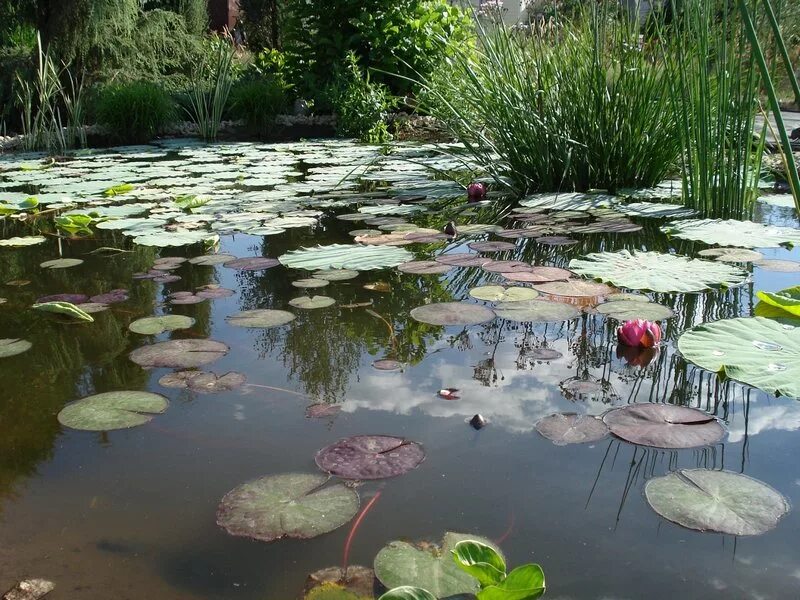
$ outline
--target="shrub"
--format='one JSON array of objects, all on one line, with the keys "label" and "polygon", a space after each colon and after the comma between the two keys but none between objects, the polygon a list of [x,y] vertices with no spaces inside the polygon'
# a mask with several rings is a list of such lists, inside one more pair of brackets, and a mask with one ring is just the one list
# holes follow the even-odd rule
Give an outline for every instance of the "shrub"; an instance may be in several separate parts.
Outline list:
[{"label": "shrub", "polygon": [[110,130],[112,137],[124,143],[142,143],[150,140],[167,126],[175,121],[176,117],[175,105],[169,94],[156,84],[141,81],[132,83],[107,85],[99,90],[95,103],[95,113],[98,122]]},{"label": "shrub", "polygon": [[371,81],[369,74],[365,75],[359,65],[356,55],[352,52],[348,54],[344,68],[338,72],[334,85],[329,90],[329,96],[337,118],[337,133],[342,136],[355,137],[362,141],[373,143],[384,143],[391,139],[385,121],[388,112],[394,105],[394,101],[387,87]]},{"label": "shrub", "polygon": [[287,105],[287,88],[279,79],[272,77],[241,81],[232,87],[229,100],[230,108],[230,116],[235,119],[240,119],[245,121],[247,125],[261,135],[268,133],[277,115],[284,111]]}]

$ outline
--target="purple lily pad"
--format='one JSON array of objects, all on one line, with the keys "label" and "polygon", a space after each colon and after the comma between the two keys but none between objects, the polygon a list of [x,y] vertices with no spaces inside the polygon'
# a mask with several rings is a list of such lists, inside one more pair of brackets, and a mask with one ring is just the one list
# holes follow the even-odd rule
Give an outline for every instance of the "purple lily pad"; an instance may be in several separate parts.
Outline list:
[{"label": "purple lily pad", "polygon": [[257,257],[246,257],[244,258],[239,258],[223,263],[223,266],[229,268],[244,271],[256,271],[263,270],[274,267],[280,264],[278,260],[273,258]]},{"label": "purple lily pad", "polygon": [[218,299],[232,296],[235,294],[234,290],[218,286],[219,285],[210,284],[205,286],[200,287],[196,293],[195,296],[206,299]]},{"label": "purple lily pad", "polygon": [[92,303],[106,304],[110,304],[124,302],[129,299],[128,290],[124,289],[115,289],[108,292],[90,297]]},{"label": "purple lily pad", "polygon": [[190,292],[178,292],[169,295],[170,300],[168,301],[173,305],[186,305],[197,304],[203,302],[207,299],[206,297],[194,294]]},{"label": "purple lily pad", "polygon": [[76,305],[85,303],[89,301],[89,296],[82,294],[63,293],[61,294],[55,294],[41,297],[36,300],[36,303],[61,302],[68,302]]},{"label": "purple lily pad", "polygon": [[229,372],[219,377],[213,373],[202,371],[180,371],[162,376],[159,380],[159,384],[165,387],[172,388],[186,388],[199,393],[213,393],[233,390],[243,385],[246,381],[246,375],[236,372]]},{"label": "purple lily pad", "polygon": [[225,356],[230,349],[226,344],[212,340],[181,339],[183,340],[171,340],[141,347],[130,353],[129,358],[135,363],[143,367],[162,367],[187,369],[194,368],[207,364]]},{"label": "purple lily pad", "polygon": [[563,354],[557,350],[551,348],[541,347],[539,348],[534,348],[525,352],[525,357],[535,360],[547,361],[559,359],[563,357]]},{"label": "purple lily pad", "polygon": [[486,263],[492,261],[489,258],[474,254],[468,254],[458,253],[456,254],[449,254],[437,256],[434,261],[444,264],[459,267],[468,267],[481,266]]},{"label": "purple lily pad", "polygon": [[441,274],[446,273],[453,268],[449,265],[434,261],[411,261],[398,265],[398,270],[405,273],[420,274]]},{"label": "purple lily pad", "polygon": [[672,449],[691,448],[716,444],[725,436],[725,430],[715,417],[698,409],[667,404],[642,403],[611,410],[604,415],[603,420],[614,435],[628,442],[639,445]]},{"label": "purple lily pad", "polygon": [[557,445],[562,445],[591,442],[597,441],[607,436],[610,431],[601,419],[590,415],[580,415],[573,413],[557,413],[544,418],[538,421],[535,426],[539,433]]},{"label": "purple lily pad", "polygon": [[305,418],[326,418],[336,416],[341,411],[342,405],[340,404],[317,403],[307,406],[305,412]]},{"label": "purple lily pad", "polygon": [[387,371],[395,371],[402,370],[403,366],[401,362],[395,360],[389,359],[380,359],[373,362],[372,365],[376,370]]},{"label": "purple lily pad", "polygon": [[362,435],[342,439],[318,452],[315,458],[316,464],[324,471],[344,479],[361,480],[379,479],[393,477],[403,474],[417,467],[425,458],[424,449],[418,443],[391,436],[376,436]]},{"label": "purple lily pad", "polygon": [[180,276],[169,274],[158,276],[152,278],[153,283],[154,282],[163,284],[176,282],[182,279]]},{"label": "purple lily pad", "polygon": [[495,242],[473,242],[468,245],[470,249],[480,252],[498,252],[512,250],[516,247],[514,243],[497,241]]},{"label": "purple lily pad", "polygon": [[474,325],[490,321],[495,318],[495,313],[490,309],[481,305],[464,302],[448,302],[444,303],[432,303],[415,308],[410,311],[410,316],[420,322],[433,325]]},{"label": "purple lily pad", "polygon": [[482,265],[482,267],[486,272],[497,273],[520,272],[530,271],[532,267],[527,263],[519,261],[490,261]]},{"label": "purple lily pad", "polygon": [[537,242],[544,245],[557,246],[569,246],[577,244],[579,241],[565,236],[544,236],[536,238]]},{"label": "purple lily pad", "polygon": [[529,271],[524,271],[501,273],[505,279],[513,281],[531,283],[545,283],[555,281],[565,281],[571,278],[573,274],[571,271],[555,267],[544,267],[539,266],[531,268]]}]

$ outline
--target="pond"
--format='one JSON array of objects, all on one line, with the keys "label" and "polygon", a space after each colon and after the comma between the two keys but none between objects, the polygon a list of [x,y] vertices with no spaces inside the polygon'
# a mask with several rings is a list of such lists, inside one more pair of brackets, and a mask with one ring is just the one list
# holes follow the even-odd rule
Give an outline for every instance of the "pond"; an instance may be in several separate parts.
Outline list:
[{"label": "pond", "polygon": [[[772,487],[792,506],[800,505],[800,410],[791,376],[774,385],[776,372],[797,372],[797,348],[766,364],[757,388],[724,379],[685,360],[675,348],[680,335],[701,323],[754,315],[758,291],[774,292],[800,284],[797,218],[784,196],[771,195],[756,204],[755,225],[701,223],[665,204],[674,193],[668,185],[623,199],[602,195],[536,196],[518,205],[493,194],[476,203],[443,176],[464,167],[459,157],[437,155],[431,146],[397,145],[389,152],[340,140],[277,144],[199,144],[184,139],[152,145],[89,151],[55,162],[37,155],[0,156],[0,201],[24,214],[26,197],[37,196],[39,216],[4,219],[0,239],[25,238],[0,249],[0,339],[26,339],[30,349],[0,358],[0,592],[30,576],[52,580],[55,598],[290,599],[301,597],[309,573],[344,563],[372,567],[375,556],[392,540],[439,541],[447,530],[481,536],[498,543],[510,564],[541,563],[551,598],[790,598],[800,589],[800,514],[792,509],[764,534],[740,536],[687,529],[657,514],[644,495],[645,484],[681,468],[743,473]],[[317,451],[356,434],[397,436],[420,444],[426,457],[397,467],[398,477],[366,480],[353,488],[368,511],[352,536],[352,511],[338,528],[313,538],[260,541],[230,534],[217,524],[220,500],[246,481],[289,473],[319,474]],[[611,434],[586,443],[556,444],[536,431],[539,420],[557,412],[597,416],[632,403],[673,404],[698,408],[718,418],[725,435],[685,449],[631,443]],[[93,432],[75,428],[64,406],[86,396],[123,390],[159,394],[169,401],[134,427]],[[617,312],[594,307],[605,300],[629,303],[662,321],[663,341],[655,350],[638,352],[616,344]],[[30,308],[53,294],[102,295],[90,300],[104,309],[87,322]],[[152,345],[169,340],[216,340],[218,351],[152,356]],[[760,253],[714,260],[711,247],[742,246]],[[232,375],[230,379],[164,377],[187,368]],[[550,268],[571,268],[616,284],[615,290]],[[130,324],[155,314],[190,317],[158,323]],[[795,333],[789,313],[772,322],[787,335]],[[455,239],[439,233],[452,220],[459,232]],[[703,263],[672,263],[676,254],[701,259]],[[468,423],[478,413],[488,421],[479,431]],[[334,244],[348,245],[321,252],[294,252]],[[40,263],[61,258],[80,259],[45,268]],[[450,310],[418,307],[464,301]],[[265,257],[278,260],[229,263],[236,258]],[[445,263],[400,265],[445,256]],[[55,230],[50,217],[57,212],[65,229]],[[761,350],[775,350],[776,340],[764,338]],[[528,290],[480,289],[493,284]],[[232,316],[261,308],[276,312]],[[611,252],[623,262],[605,264]]]}]

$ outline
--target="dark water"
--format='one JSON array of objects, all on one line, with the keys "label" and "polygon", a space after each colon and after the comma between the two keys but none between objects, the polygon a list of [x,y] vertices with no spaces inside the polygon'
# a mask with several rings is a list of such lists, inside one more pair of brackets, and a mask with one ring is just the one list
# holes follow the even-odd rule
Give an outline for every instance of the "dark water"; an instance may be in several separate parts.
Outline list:
[{"label": "dark water", "polygon": [[[286,301],[303,293],[289,284],[298,275],[280,266],[257,274],[185,264],[176,272],[183,280],[165,285],[132,280],[132,274],[147,269],[159,253],[106,233],[97,239],[60,242],[63,255],[87,260],[77,268],[42,272],[38,264],[57,255],[57,240],[29,248],[0,250],[0,283],[29,278],[29,286],[0,286],[0,338],[21,337],[33,342],[33,350],[0,361],[0,589],[26,577],[44,577],[58,584],[53,599],[291,599],[300,596],[308,572],[340,564],[349,525],[312,540],[262,543],[229,536],[214,523],[221,496],[244,481],[268,474],[315,471],[315,451],[342,437],[358,434],[404,435],[423,444],[428,456],[419,468],[403,476],[361,486],[362,504],[380,490],[381,495],[356,534],[349,562],[370,566],[378,550],[392,539],[439,539],[446,530],[471,532],[501,541],[510,565],[539,561],[546,571],[549,598],[667,599],[800,598],[800,513],[794,509],[769,534],[743,538],[689,531],[662,519],[648,507],[641,492],[646,481],[680,467],[704,467],[742,472],[776,487],[796,507],[800,502],[800,403],[772,397],[688,366],[672,350],[679,333],[699,322],[752,313],[755,290],[777,290],[798,284],[798,275],[754,270],[752,284],[728,292],[655,296],[679,312],[666,326],[666,347],[646,369],[631,368],[616,356],[613,324],[591,314],[563,325],[520,325],[497,319],[483,326],[438,328],[414,322],[408,312],[429,300],[463,299],[474,285],[499,278],[475,268],[454,270],[445,278],[376,270],[322,289],[338,305],[304,312],[289,326],[267,331],[228,326],[223,318],[241,309],[287,307]],[[562,410],[595,414],[633,401],[665,401],[703,408],[722,418],[729,431],[725,441],[711,448],[681,451],[645,449],[608,438],[594,444],[556,447],[532,428],[539,418]],[[153,340],[126,330],[131,320],[163,312],[194,316],[194,327],[157,338],[210,338],[228,343],[231,353],[206,368],[220,374],[233,370],[245,373],[249,384],[238,391],[207,395],[160,387],[157,381],[168,369],[143,370],[128,359],[128,352]],[[62,429],[55,417],[64,404],[89,394],[123,389],[156,391],[170,398],[170,409],[145,426],[105,434]],[[326,215],[320,226],[263,238],[240,235],[223,237],[220,250],[240,256],[272,256],[315,243],[349,242],[352,225]],[[701,249],[684,243],[671,244],[649,224],[642,234],[582,236],[580,245],[556,251],[537,249],[533,240],[517,240],[517,251],[502,255],[559,266],[597,248]],[[95,324],[66,325],[28,309],[39,295],[62,292],[97,293],[120,287],[131,289],[131,300],[95,317]],[[233,297],[187,306],[164,305],[166,294],[214,282],[237,291]],[[602,382],[603,391],[583,398],[562,390],[562,382],[578,378]],[[341,413],[325,419],[306,419],[305,407],[315,402],[341,403]],[[760,205],[757,219],[798,226],[790,211]],[[370,365],[384,356],[407,362],[403,372],[380,372]],[[134,250],[114,257],[86,256],[88,251],[105,244]],[[564,355],[548,363],[530,358],[531,349],[546,346]],[[386,322],[361,309],[339,306],[373,300],[372,310],[389,322],[397,339],[392,343]],[[476,432],[464,422],[477,412],[491,420],[488,427]],[[459,387],[461,400],[447,402],[435,394],[442,387]],[[369,292],[361,286],[379,280],[392,284],[390,293]],[[800,258],[800,252],[764,250],[769,258]],[[160,255],[196,255],[200,250],[168,249]]]}]

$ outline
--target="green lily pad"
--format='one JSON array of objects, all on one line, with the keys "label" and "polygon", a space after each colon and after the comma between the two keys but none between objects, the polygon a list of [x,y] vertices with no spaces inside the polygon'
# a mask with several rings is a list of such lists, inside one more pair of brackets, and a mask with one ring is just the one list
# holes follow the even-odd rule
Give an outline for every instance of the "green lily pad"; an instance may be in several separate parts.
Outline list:
[{"label": "green lily pad", "polygon": [[490,541],[478,536],[460,533],[446,532],[440,549],[431,544],[416,545],[403,541],[393,541],[380,550],[374,560],[374,569],[377,579],[389,589],[412,585],[421,587],[431,592],[436,598],[443,598],[460,594],[475,594],[479,588],[478,580],[461,570],[455,563],[451,554],[457,543],[466,540],[475,540],[493,548],[500,554],[499,548]]},{"label": "green lily pad", "polygon": [[296,308],[309,310],[314,309],[326,308],[335,304],[335,299],[325,296],[315,296],[311,297],[305,296],[300,296],[289,301],[290,305]]},{"label": "green lily pad", "polygon": [[82,259],[70,258],[62,258],[60,259],[55,259],[42,262],[40,264],[40,268],[55,269],[67,268],[83,264],[84,261]]},{"label": "green lily pad", "polygon": [[71,318],[83,321],[90,322],[94,321],[93,317],[74,304],[64,301],[50,301],[46,302],[37,303],[32,306],[33,309],[51,313],[63,315]]},{"label": "green lily pad", "polygon": [[659,321],[674,317],[674,312],[668,307],[651,302],[646,297],[643,301],[638,299],[634,300],[630,299],[616,300],[600,304],[595,307],[596,312],[619,321],[625,321],[639,319],[651,321]]},{"label": "green lily pad", "polygon": [[0,339],[0,358],[5,358],[17,355],[27,351],[32,347],[32,343],[24,339],[12,338],[7,338],[3,339]]},{"label": "green lily pad", "polygon": [[447,302],[445,303],[433,303],[414,308],[410,313],[411,317],[420,322],[433,325],[473,325],[482,323],[492,320],[496,314],[485,306],[463,302]]},{"label": "green lily pad", "polygon": [[763,259],[753,263],[756,266],[763,270],[777,272],[783,272],[800,273],[800,262],[794,261],[775,259]]},{"label": "green lily pad", "polygon": [[482,286],[474,288],[469,291],[469,295],[476,299],[492,302],[508,302],[530,300],[537,297],[540,294],[531,288],[494,286]]},{"label": "green lily pad", "polygon": [[581,313],[578,308],[569,304],[535,299],[526,301],[502,302],[496,304],[494,310],[498,317],[517,322],[560,322],[577,318]]},{"label": "green lily pad", "polygon": [[330,282],[329,280],[314,278],[309,278],[299,279],[292,282],[292,286],[300,288],[318,288],[327,286]]},{"label": "green lily pad", "polygon": [[294,314],[287,311],[267,309],[256,309],[250,310],[242,311],[226,317],[226,322],[230,325],[239,327],[258,328],[269,328],[278,327],[287,324],[296,318]]},{"label": "green lily pad", "polygon": [[218,265],[235,260],[235,256],[228,254],[208,254],[195,257],[188,260],[190,264],[202,266],[213,266]]},{"label": "green lily pad", "polygon": [[216,518],[217,524],[232,535],[266,541],[288,538],[306,539],[315,537],[334,530],[350,521],[359,509],[359,498],[357,492],[341,483],[322,487],[328,480],[327,475],[294,473],[267,476],[240,485],[224,496],[219,505]]},{"label": "green lily pad", "polygon": [[686,218],[691,217],[697,214],[695,210],[679,205],[666,203],[646,202],[635,202],[616,207],[616,210],[630,216],[653,218]]},{"label": "green lily pad", "polygon": [[291,268],[311,270],[344,269],[359,271],[378,269],[397,266],[402,263],[412,260],[413,256],[407,249],[391,246],[365,245],[356,244],[334,244],[326,246],[320,246],[313,248],[304,248],[283,254],[277,259],[284,265]]},{"label": "green lily pad", "polygon": [[759,535],[773,529],[781,518],[791,509],[785,497],[765,483],[738,473],[705,469],[682,469],[664,476],[652,479],[645,485],[645,496],[652,509],[668,520],[690,529],[736,535]]},{"label": "green lily pad", "polygon": [[739,285],[747,281],[748,274],[739,268],[723,263],[689,258],[684,256],[651,252],[642,252],[622,250],[617,252],[603,252],[590,254],[582,259],[573,259],[569,266],[571,270],[579,274],[629,289],[689,293],[719,287],[730,287]]},{"label": "green lily pad", "polygon": [[538,291],[550,295],[576,298],[591,297],[598,297],[605,296],[614,292],[613,288],[598,282],[573,278],[565,281],[556,281],[534,284],[533,288]]},{"label": "green lily pad", "polygon": [[790,247],[800,244],[800,231],[796,228],[765,225],[749,221],[702,219],[700,220],[685,220],[665,225],[660,229],[667,235],[681,239],[697,241],[710,245],[756,248],[776,247],[785,245]]},{"label": "green lily pad", "polygon": [[61,424],[69,428],[88,431],[106,431],[129,428],[148,423],[154,415],[164,413],[169,405],[167,399],[158,394],[140,391],[113,391],[89,396],[66,405],[58,414],[58,419]]},{"label": "green lily pad", "polygon": [[795,286],[774,293],[770,292],[758,291],[756,295],[763,302],[769,305],[779,308],[788,313],[795,316],[800,317],[800,286]]},{"label": "green lily pad", "polygon": [[550,440],[556,445],[562,445],[593,442],[602,439],[607,436],[609,431],[603,420],[591,415],[579,415],[575,413],[556,413],[538,421],[535,426],[536,430],[544,437]]},{"label": "green lily pad", "polygon": [[437,600],[436,597],[426,590],[417,587],[409,586],[401,586],[388,591],[377,600]]},{"label": "green lily pad", "polygon": [[712,248],[700,251],[697,255],[707,258],[722,262],[741,263],[746,263],[758,261],[764,258],[763,254],[746,248],[722,247],[724,248]]},{"label": "green lily pad", "polygon": [[22,247],[41,244],[47,241],[47,238],[43,236],[25,236],[23,237],[13,237],[6,239],[0,239],[0,246],[11,247]]},{"label": "green lily pad", "polygon": [[678,340],[678,348],[685,359],[707,370],[724,374],[730,378],[777,395],[800,398],[800,328],[761,317],[729,319],[703,324],[684,333]]},{"label": "green lily pad", "polygon": [[611,207],[619,201],[617,197],[604,194],[591,194],[575,192],[568,193],[554,193],[536,194],[529,196],[524,200],[519,203],[519,207],[555,210],[588,211],[594,209]]},{"label": "green lily pad", "polygon": [[207,364],[225,356],[230,349],[227,345],[213,340],[191,339],[180,339],[161,342],[141,347],[130,353],[129,358],[135,363],[146,368],[179,368],[186,369],[198,367]]},{"label": "green lily pad", "polygon": [[353,279],[357,277],[359,273],[357,271],[345,269],[327,269],[325,270],[317,271],[312,274],[314,278],[327,280],[328,281],[343,281]]},{"label": "green lily pad", "polygon": [[716,444],[725,436],[725,430],[715,417],[701,410],[688,407],[656,403],[638,403],[610,410],[603,417],[603,422],[615,436],[634,444],[653,447],[674,449],[691,448]]},{"label": "green lily pad", "polygon": [[173,331],[179,329],[188,329],[195,323],[195,319],[187,316],[179,315],[165,315],[161,316],[149,317],[139,319],[132,322],[129,326],[130,331],[144,335],[157,335],[169,331]]}]

